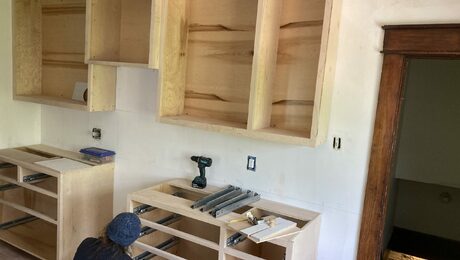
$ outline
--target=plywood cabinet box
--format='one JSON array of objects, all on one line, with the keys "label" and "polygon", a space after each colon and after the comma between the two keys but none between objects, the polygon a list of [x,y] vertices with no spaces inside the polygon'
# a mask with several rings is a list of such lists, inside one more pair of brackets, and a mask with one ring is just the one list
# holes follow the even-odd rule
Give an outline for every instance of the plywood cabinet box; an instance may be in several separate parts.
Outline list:
[{"label": "plywood cabinet box", "polygon": [[129,66],[150,68],[154,69],[158,68],[159,44],[159,25],[154,14],[159,8],[159,1],[155,0],[88,0],[88,12],[86,58],[87,62],[91,64],[98,64],[120,66]]},{"label": "plywood cabinet box", "polygon": [[[43,166],[37,163],[61,158],[68,158],[74,160],[80,160],[78,154],[42,145],[0,150],[0,210],[0,223],[6,223],[26,217],[33,217],[32,221],[9,227],[5,227],[0,230],[0,239],[41,259],[72,259],[78,246],[85,237],[97,237],[112,217],[113,209],[113,163],[97,165],[81,160],[84,164],[71,170],[58,170]],[[39,173],[44,174],[44,179],[29,182],[24,179]],[[4,188],[9,186],[14,185],[10,189]]]},{"label": "plywood cabinet box", "polygon": [[160,68],[159,85],[159,120],[163,122],[206,129],[261,139],[313,146],[320,144],[325,140],[327,133],[332,88],[334,76],[340,5],[340,0],[282,0],[278,1],[266,0],[158,0],[163,9],[156,13],[161,24]]},{"label": "plywood cabinet box", "polygon": [[[216,219],[207,213],[190,207],[194,201],[220,189],[220,188],[208,186],[204,190],[192,188],[190,180],[178,179],[159,184],[149,188],[128,194],[128,211],[133,212],[137,207],[154,206],[153,210],[139,215],[143,226],[152,228],[156,231],[140,238],[133,245],[133,252],[134,256],[148,252],[155,254],[160,259],[182,260],[186,259],[197,260],[236,260],[240,259],[249,260],[277,260],[281,259],[292,260],[311,260],[316,259],[320,225],[320,214],[307,210],[297,208],[263,199],[248,206]],[[246,222],[231,223],[232,220],[243,218],[248,210],[259,213],[264,216],[271,215],[279,216],[297,223],[300,229],[298,233],[257,244],[247,239],[234,246],[227,246],[226,240],[239,230],[251,226]],[[160,250],[161,245],[168,241],[172,241],[171,246]],[[169,219],[174,217],[176,221],[163,222],[162,219]]]},{"label": "plywood cabinet box", "polygon": [[[116,67],[99,65],[85,65],[86,0],[13,0],[13,51],[14,99],[19,100],[80,110],[93,111],[111,111],[115,109],[115,97]],[[77,83],[86,83],[88,88],[87,95],[87,101],[72,99],[74,88]]]},{"label": "plywood cabinet box", "polygon": [[[117,66],[131,66],[151,68],[158,68],[158,48],[154,48],[159,40],[159,29],[152,13],[155,9],[157,1],[148,0],[13,0],[13,21],[14,99],[87,111],[115,111]],[[87,83],[87,101],[72,99],[76,84]],[[79,95],[82,100],[83,92]]]}]

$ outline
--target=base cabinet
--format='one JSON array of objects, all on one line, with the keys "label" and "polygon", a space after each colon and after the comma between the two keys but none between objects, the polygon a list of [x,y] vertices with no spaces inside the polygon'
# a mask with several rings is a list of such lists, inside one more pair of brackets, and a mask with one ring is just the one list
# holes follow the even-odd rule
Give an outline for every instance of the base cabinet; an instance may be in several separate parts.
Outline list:
[{"label": "base cabinet", "polygon": [[[42,145],[0,150],[0,239],[41,259],[72,259],[79,244],[84,238],[98,235],[112,218],[113,204],[113,164],[95,165],[93,163],[81,160],[78,154]],[[49,167],[50,163],[64,158],[71,159],[71,166]]]},{"label": "base cabinet", "polygon": [[[244,208],[218,218],[214,218],[209,214],[191,208],[192,203],[196,200],[219,189],[215,187],[208,187],[203,190],[191,188],[189,180],[179,179],[160,184],[128,195],[128,211],[138,213],[144,230],[148,233],[137,240],[133,245],[133,259],[143,259],[135,257],[151,253],[155,255],[153,259],[192,259],[201,260],[205,259],[234,260],[240,259],[249,260],[279,260],[283,259],[292,260],[316,259],[318,236],[319,238],[320,217],[318,213],[281,204],[263,199]],[[241,219],[245,212],[250,210],[265,215],[272,215],[285,218],[295,222],[300,229],[298,233],[257,244],[247,238],[234,246],[227,246],[227,239],[238,231],[232,220]],[[139,213],[139,208],[150,208],[147,212]],[[246,225],[245,221],[240,225]]]}]

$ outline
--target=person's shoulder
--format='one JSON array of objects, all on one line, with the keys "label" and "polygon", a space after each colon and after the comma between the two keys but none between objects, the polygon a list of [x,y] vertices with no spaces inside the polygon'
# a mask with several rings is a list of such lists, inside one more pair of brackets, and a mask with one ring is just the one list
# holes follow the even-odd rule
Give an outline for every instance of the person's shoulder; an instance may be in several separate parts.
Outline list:
[{"label": "person's shoulder", "polygon": [[83,244],[92,244],[98,243],[102,242],[98,239],[93,237],[89,237],[85,239],[80,243]]}]

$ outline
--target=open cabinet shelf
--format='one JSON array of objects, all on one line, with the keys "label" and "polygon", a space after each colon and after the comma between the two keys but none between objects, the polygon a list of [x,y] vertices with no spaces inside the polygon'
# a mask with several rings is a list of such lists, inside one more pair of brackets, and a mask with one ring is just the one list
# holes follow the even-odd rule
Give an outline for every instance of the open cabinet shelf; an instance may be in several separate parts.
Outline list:
[{"label": "open cabinet shelf", "polygon": [[296,0],[271,1],[267,0],[159,0],[164,10],[155,15],[161,15],[161,47],[159,86],[159,121],[241,135],[261,139],[314,146],[323,142],[326,137],[328,125],[332,83],[334,76],[335,56],[338,30],[339,0],[316,0],[312,1]]},{"label": "open cabinet shelf", "polygon": [[[83,160],[79,154],[42,145],[30,146],[0,150],[0,239],[41,259],[72,259],[79,244],[87,237],[97,237],[99,233],[112,217],[113,163],[99,165]],[[74,166],[65,167],[66,163]]]},{"label": "open cabinet shelf", "polygon": [[146,68],[158,68],[158,42],[159,37],[155,37],[155,33],[158,33],[157,23],[154,19],[153,13],[161,10],[156,5],[161,2],[154,0],[90,0],[88,8],[87,40],[86,51],[86,59],[88,63],[117,66],[128,66]]},{"label": "open cabinet shelf", "polygon": [[[85,65],[86,0],[63,1],[55,0],[14,0],[13,5],[13,26],[14,94],[14,99],[19,100],[80,110],[95,111],[112,111],[115,107],[115,95],[116,67],[103,65]],[[74,96],[74,89],[80,85],[80,91]],[[88,92],[84,95],[85,85]]]},{"label": "open cabinet shelf", "polygon": [[[128,194],[128,211],[138,213],[142,226],[151,228],[155,231],[145,236],[141,236],[134,244],[134,257],[143,254],[152,253],[159,257],[154,259],[171,259],[175,260],[192,259],[207,259],[235,260],[239,259],[252,260],[275,260],[282,259],[291,260],[316,259],[317,246],[320,224],[320,217],[318,213],[262,199],[245,207],[218,218],[214,218],[206,212],[191,208],[193,202],[220,189],[216,187],[208,186],[204,189],[191,188],[190,180],[179,179],[162,183],[146,189]],[[243,229],[252,226],[245,221],[236,221],[244,217],[247,211],[251,211],[256,217],[269,216],[277,216],[297,223],[296,233],[287,232],[284,236],[266,242],[256,243],[247,238],[234,246],[227,245],[228,238]],[[136,210],[140,207],[146,208],[149,206],[154,207],[149,211],[140,213]],[[163,248],[159,246],[172,240],[168,246]]]}]

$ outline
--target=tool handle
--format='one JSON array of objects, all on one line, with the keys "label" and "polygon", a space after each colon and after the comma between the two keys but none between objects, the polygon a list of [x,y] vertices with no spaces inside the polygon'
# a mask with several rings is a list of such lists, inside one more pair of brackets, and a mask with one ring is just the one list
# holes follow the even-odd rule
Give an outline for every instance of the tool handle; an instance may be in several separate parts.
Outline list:
[{"label": "tool handle", "polygon": [[204,178],[205,176],[205,167],[203,166],[204,167],[199,167],[200,177]]}]

